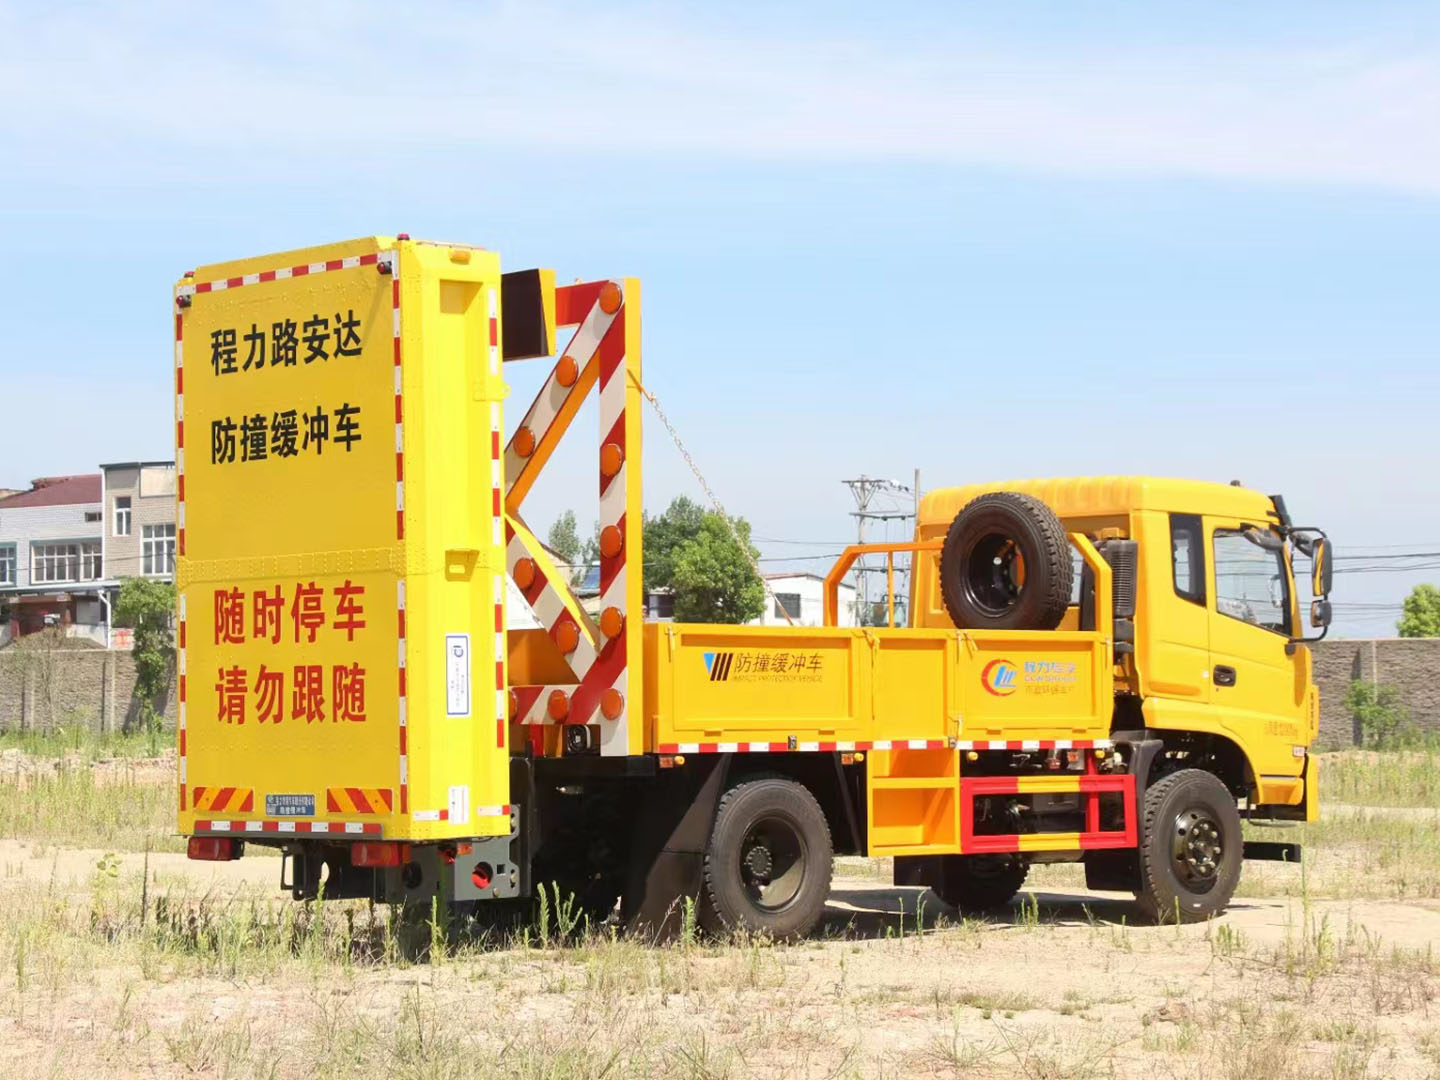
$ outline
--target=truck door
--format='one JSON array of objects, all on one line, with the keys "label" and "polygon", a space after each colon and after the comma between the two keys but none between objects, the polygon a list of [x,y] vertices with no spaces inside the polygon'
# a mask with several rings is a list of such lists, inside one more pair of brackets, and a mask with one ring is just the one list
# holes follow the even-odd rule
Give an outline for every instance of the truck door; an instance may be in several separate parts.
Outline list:
[{"label": "truck door", "polygon": [[[1222,726],[1232,731],[1249,752],[1263,789],[1264,775],[1295,776],[1304,760],[1293,756],[1293,747],[1306,740],[1306,690],[1309,682],[1308,653],[1304,648],[1288,648],[1295,621],[1294,586],[1285,552],[1278,535],[1264,526],[1250,526],[1239,520],[1206,517],[1210,568],[1209,640],[1211,659],[1212,706]],[[1255,538],[1267,539],[1269,546],[1261,546]]]}]

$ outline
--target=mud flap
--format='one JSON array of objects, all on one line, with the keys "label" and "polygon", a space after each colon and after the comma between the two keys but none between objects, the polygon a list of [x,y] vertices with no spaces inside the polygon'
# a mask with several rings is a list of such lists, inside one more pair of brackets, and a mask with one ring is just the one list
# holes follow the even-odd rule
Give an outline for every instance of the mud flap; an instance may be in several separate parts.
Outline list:
[{"label": "mud flap", "polygon": [[622,919],[628,932],[656,942],[677,936],[683,925],[686,900],[698,904],[703,883],[704,854],[713,826],[718,802],[727,785],[731,755],[708,756],[686,771],[675,770],[654,786],[642,804],[639,815],[639,831],[634,839],[622,902]]}]

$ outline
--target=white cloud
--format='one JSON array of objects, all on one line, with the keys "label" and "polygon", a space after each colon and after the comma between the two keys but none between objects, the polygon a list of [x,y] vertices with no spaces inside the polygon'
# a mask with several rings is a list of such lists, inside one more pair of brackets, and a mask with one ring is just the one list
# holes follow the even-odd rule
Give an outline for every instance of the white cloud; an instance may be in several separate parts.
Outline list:
[{"label": "white cloud", "polygon": [[742,32],[678,17],[670,9],[560,8],[529,3],[493,6],[308,4],[253,8],[193,5],[0,13],[0,139],[16,141],[19,170],[43,175],[98,155],[130,172],[165,174],[197,152],[291,155],[343,146],[380,157],[397,150],[431,149],[477,155],[491,149],[538,147],[618,154],[971,163],[1049,172],[1346,184],[1425,192],[1440,191],[1440,142],[1433,135],[1440,104],[1440,48],[1411,44],[1269,49],[1161,48],[1136,53],[1115,45],[1039,49],[1003,40],[980,40],[948,31],[912,43]]}]

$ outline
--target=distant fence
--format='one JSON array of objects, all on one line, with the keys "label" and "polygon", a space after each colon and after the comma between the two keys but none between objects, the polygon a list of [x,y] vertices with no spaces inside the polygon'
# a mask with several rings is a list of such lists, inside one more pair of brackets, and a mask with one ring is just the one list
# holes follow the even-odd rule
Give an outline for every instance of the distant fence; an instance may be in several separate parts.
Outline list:
[{"label": "distant fence", "polygon": [[[77,647],[63,640],[54,647],[13,646],[0,653],[0,731],[47,731],[55,728],[83,725],[103,732],[136,727],[142,704],[135,694],[135,669],[131,652]],[[164,704],[166,723],[173,726],[175,718],[175,695],[172,687]]]},{"label": "distant fence", "polygon": [[1315,674],[1321,697],[1321,737],[1327,745],[1350,745],[1359,742],[1359,733],[1343,702],[1351,683],[1357,680],[1393,687],[1415,726],[1424,731],[1440,733],[1440,638],[1386,638],[1382,639],[1328,639],[1313,646]]},{"label": "distant fence", "polygon": [[[141,703],[134,696],[135,673],[131,652],[68,647],[37,649],[13,647],[0,651],[0,730],[43,730],[82,723],[107,732],[135,725]],[[1440,733],[1440,640],[1436,639],[1328,639],[1314,646],[1316,679],[1321,692],[1321,737],[1328,745],[1347,745],[1358,742],[1358,733],[1343,703],[1350,685],[1356,679],[1394,686],[1412,721],[1421,729]],[[166,722],[173,726],[176,712],[173,686],[165,704]]]}]

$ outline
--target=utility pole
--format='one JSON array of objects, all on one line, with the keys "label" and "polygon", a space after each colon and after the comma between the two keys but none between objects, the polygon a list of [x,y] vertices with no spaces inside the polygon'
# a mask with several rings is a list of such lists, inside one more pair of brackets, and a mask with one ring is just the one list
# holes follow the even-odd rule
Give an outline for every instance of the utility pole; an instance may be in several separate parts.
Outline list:
[{"label": "utility pole", "polygon": [[[871,522],[914,521],[918,515],[919,497],[919,470],[915,469],[913,486],[907,486],[896,480],[872,478],[862,473],[858,478],[841,481],[851,490],[857,509],[851,512],[857,523],[857,543],[867,543],[867,525]],[[886,562],[861,555],[854,567],[856,587],[857,621],[862,625],[871,625],[884,620],[876,618],[871,599],[870,578],[877,573],[884,579],[886,572]],[[900,556],[905,562],[895,564],[896,621],[899,625],[907,621],[903,614],[908,595],[908,578],[910,559]],[[884,590],[883,583],[879,591],[883,602]]]}]

